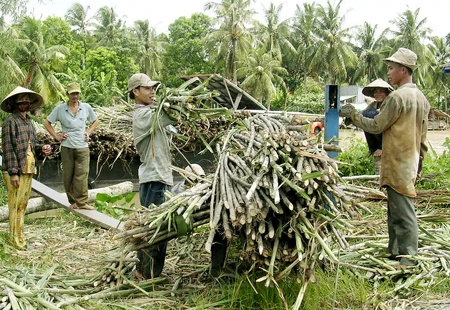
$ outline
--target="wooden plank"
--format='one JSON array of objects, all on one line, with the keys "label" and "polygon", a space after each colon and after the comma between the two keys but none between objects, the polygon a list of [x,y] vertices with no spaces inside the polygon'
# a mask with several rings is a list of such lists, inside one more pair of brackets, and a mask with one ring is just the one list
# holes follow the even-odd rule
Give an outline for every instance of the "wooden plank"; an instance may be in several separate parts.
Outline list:
[{"label": "wooden plank", "polygon": [[66,195],[58,192],[49,187],[34,179],[32,181],[32,189],[36,192],[45,197],[53,201],[64,208],[68,211],[86,219],[87,220],[106,229],[123,230],[123,224],[122,222],[107,215],[102,213],[95,210],[75,209],[69,209],[70,204],[68,200]]}]

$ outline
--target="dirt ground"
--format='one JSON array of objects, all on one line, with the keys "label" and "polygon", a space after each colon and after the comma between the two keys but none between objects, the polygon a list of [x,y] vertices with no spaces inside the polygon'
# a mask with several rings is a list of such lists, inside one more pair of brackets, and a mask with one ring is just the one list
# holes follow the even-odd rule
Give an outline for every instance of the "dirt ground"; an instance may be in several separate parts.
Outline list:
[{"label": "dirt ground", "polygon": [[[447,148],[443,145],[447,137],[450,138],[450,130],[429,130],[427,134],[428,145],[430,152],[432,148],[438,155],[443,153]],[[339,137],[340,139],[339,144],[342,148],[344,150],[350,145],[352,140],[357,139],[365,140],[364,132],[362,130],[344,129],[339,129]]]}]

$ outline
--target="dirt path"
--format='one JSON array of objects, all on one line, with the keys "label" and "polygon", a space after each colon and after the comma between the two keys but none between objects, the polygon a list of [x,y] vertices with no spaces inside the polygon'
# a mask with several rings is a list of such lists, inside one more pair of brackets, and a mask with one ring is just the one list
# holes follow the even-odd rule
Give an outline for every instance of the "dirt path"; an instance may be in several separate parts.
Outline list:
[{"label": "dirt path", "polygon": [[[440,155],[448,148],[442,145],[446,140],[447,137],[450,138],[450,130],[431,130],[427,132],[427,137],[429,150],[434,149],[436,153]],[[344,150],[356,139],[360,139],[365,142],[365,137],[363,131],[361,130],[344,129],[340,129],[339,134],[340,141],[339,144]]]}]

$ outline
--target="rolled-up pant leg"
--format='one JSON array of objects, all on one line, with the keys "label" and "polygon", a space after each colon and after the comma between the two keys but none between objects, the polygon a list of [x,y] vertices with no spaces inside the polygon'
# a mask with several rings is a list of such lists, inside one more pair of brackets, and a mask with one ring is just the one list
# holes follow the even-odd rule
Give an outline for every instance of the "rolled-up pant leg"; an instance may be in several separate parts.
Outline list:
[{"label": "rolled-up pant leg", "polygon": [[388,252],[392,254],[409,255],[416,255],[418,250],[418,227],[413,198],[402,195],[398,193],[390,187],[387,187],[388,199],[388,225],[389,239]]}]

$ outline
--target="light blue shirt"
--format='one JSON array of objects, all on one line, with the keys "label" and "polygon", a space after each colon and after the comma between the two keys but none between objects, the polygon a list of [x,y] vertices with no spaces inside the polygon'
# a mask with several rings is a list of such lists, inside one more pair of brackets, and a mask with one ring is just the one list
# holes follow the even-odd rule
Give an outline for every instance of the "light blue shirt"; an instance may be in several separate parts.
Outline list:
[{"label": "light blue shirt", "polygon": [[86,123],[88,120],[91,124],[98,118],[91,106],[87,103],[79,102],[79,106],[76,115],[73,115],[69,108],[67,103],[62,103],[56,106],[47,118],[48,121],[53,124],[59,121],[63,132],[67,132],[68,138],[61,142],[61,146],[75,149],[86,148],[88,147],[88,143],[85,139]]}]

